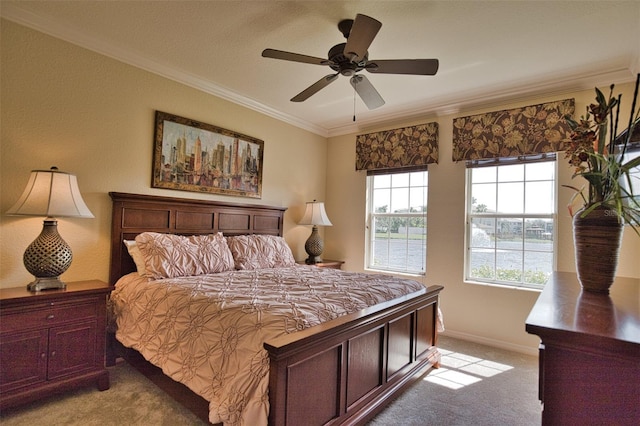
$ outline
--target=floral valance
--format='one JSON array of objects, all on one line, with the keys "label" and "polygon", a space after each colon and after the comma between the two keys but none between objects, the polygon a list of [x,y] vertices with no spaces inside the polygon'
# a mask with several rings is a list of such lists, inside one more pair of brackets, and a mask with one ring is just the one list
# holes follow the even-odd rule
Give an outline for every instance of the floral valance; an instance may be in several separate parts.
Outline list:
[{"label": "floral valance", "polygon": [[430,123],[360,135],[356,138],[356,170],[365,170],[369,171],[391,169],[414,168],[438,162],[438,122]]},{"label": "floral valance", "polygon": [[542,153],[564,151],[569,140],[571,131],[563,117],[567,114],[573,115],[575,110],[575,102],[573,98],[564,100],[464,117],[453,119],[453,161],[495,158],[516,157]]}]

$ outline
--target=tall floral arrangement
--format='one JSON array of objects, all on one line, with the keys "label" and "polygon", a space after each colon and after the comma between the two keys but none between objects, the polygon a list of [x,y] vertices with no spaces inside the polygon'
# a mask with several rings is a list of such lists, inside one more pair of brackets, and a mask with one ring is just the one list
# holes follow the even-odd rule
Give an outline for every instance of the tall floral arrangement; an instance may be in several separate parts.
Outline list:
[{"label": "tall floral arrangement", "polygon": [[[584,204],[578,213],[585,216],[595,209],[602,206],[615,213],[619,221],[631,224],[635,232],[640,236],[640,194],[633,194],[632,176],[631,171],[640,165],[640,156],[624,162],[625,154],[633,133],[634,126],[639,124],[640,111],[635,113],[640,73],[637,78],[628,127],[622,139],[615,137],[618,133],[618,123],[621,95],[613,96],[614,85],[611,85],[608,98],[596,87],[596,102],[589,105],[585,114],[578,120],[565,116],[567,122],[572,131],[569,147],[564,154],[574,168],[573,177],[581,176],[589,183],[586,197],[582,189],[568,185],[566,186],[576,191],[571,204],[580,196]],[[570,214],[574,213],[570,205]]]}]

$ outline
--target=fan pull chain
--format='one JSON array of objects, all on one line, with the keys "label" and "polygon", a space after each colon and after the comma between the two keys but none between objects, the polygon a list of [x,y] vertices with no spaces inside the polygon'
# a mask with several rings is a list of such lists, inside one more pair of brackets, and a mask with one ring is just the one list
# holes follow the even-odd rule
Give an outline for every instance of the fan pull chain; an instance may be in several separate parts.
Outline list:
[{"label": "fan pull chain", "polygon": [[355,107],[356,109],[356,93],[355,84],[357,84],[357,82],[354,82],[353,100],[353,122],[357,121],[356,120]]}]

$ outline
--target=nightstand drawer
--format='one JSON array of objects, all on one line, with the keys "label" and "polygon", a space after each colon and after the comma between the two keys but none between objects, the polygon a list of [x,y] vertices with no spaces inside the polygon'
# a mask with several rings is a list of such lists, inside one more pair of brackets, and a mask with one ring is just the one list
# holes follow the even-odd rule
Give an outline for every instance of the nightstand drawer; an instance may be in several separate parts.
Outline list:
[{"label": "nightstand drawer", "polygon": [[32,327],[39,328],[43,326],[52,326],[74,321],[84,320],[97,317],[96,299],[83,299],[77,300],[72,304],[55,304],[32,306],[33,310],[26,310],[23,308],[15,313],[9,312],[2,312],[0,319],[0,332],[5,333]]}]

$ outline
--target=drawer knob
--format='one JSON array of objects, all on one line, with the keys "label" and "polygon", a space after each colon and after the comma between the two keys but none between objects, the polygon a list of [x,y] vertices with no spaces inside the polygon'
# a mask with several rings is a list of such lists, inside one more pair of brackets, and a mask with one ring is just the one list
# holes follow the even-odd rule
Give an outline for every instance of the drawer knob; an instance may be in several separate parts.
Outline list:
[{"label": "drawer knob", "polygon": [[45,353],[41,353],[41,355],[40,355],[42,359],[45,359],[46,358],[46,354]]},{"label": "drawer knob", "polygon": [[54,314],[49,314],[48,316],[47,314],[47,319],[50,320],[54,319],[55,318]]},{"label": "drawer knob", "polygon": [[56,355],[56,351],[52,351],[51,353],[51,357],[55,357]]}]

